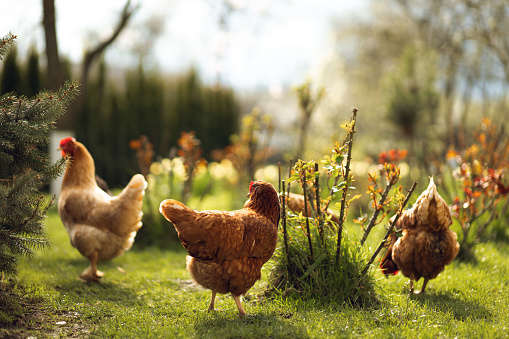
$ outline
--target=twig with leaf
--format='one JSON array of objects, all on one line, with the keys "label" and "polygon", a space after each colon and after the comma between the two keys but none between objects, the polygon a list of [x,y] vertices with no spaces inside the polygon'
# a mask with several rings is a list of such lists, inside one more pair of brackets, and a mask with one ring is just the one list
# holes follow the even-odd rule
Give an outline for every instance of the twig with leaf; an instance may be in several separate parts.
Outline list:
[{"label": "twig with leaf", "polygon": [[346,162],[342,176],[344,181],[344,185],[342,187],[342,196],[339,219],[338,230],[336,253],[336,265],[339,265],[340,260],[340,252],[341,245],[343,225],[345,218],[346,213],[345,213],[348,202],[347,201],[347,196],[349,185],[353,179],[350,176],[350,165],[352,157],[353,141],[353,136],[355,132],[355,127],[358,109],[353,107],[352,111],[352,115],[349,123],[342,126],[348,132],[346,144],[348,149],[347,154]]},{"label": "twig with leaf", "polygon": [[[400,168],[393,164],[388,162],[385,162],[380,172],[385,173],[385,187],[383,191],[378,186],[380,182],[380,177],[375,174],[369,174],[369,178],[372,184],[368,186],[368,193],[370,194],[373,204],[374,211],[371,217],[360,242],[361,246],[364,244],[373,227],[380,223],[385,217],[388,214],[389,210],[388,206],[392,199],[388,198],[390,190],[398,181],[400,177]],[[380,212],[383,213],[382,217],[378,218]],[[379,194],[380,196],[379,201],[377,198]],[[362,223],[360,220],[361,225],[362,227]]]}]

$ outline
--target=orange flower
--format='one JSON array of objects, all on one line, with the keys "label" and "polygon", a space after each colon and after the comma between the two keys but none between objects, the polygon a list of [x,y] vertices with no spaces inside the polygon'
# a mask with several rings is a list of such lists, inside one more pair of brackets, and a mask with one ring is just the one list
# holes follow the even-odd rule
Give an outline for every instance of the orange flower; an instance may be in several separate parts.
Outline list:
[{"label": "orange flower", "polygon": [[141,148],[141,144],[140,140],[136,139],[134,139],[129,142],[129,144],[130,148],[134,150],[140,149]]}]

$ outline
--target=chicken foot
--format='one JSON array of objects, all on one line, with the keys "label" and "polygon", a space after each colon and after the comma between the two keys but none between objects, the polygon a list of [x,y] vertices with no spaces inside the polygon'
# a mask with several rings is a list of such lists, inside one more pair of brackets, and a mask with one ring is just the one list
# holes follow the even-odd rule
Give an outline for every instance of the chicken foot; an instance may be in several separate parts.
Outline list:
[{"label": "chicken foot", "polygon": [[92,281],[97,283],[101,283],[99,279],[105,274],[102,272],[97,270],[98,254],[98,252],[94,252],[89,258],[90,262],[90,266],[82,272],[82,273],[79,277],[84,280],[87,281]]},{"label": "chicken foot", "polygon": [[425,290],[426,286],[429,281],[429,279],[424,278],[424,281],[421,290],[418,292],[414,292],[414,287],[413,280],[410,280],[409,284],[410,286],[410,294],[421,294],[425,292]]}]

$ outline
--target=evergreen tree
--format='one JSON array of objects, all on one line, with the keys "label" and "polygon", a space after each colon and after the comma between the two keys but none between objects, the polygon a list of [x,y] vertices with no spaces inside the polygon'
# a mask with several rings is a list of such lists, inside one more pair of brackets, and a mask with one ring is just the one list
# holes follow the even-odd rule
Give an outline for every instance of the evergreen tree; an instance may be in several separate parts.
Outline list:
[{"label": "evergreen tree", "polygon": [[30,51],[26,68],[27,68],[26,72],[27,84],[26,95],[30,97],[36,95],[42,89],[42,85],[41,74],[39,64],[39,55],[37,51],[35,46],[32,46]]},{"label": "evergreen tree", "polygon": [[17,57],[17,51],[16,47],[9,46],[10,53],[5,57],[4,65],[1,80],[1,93],[7,93],[12,92],[23,93],[23,86],[21,73],[20,68],[18,64]]},{"label": "evergreen tree", "polygon": [[[62,174],[66,164],[63,159],[54,164],[49,163],[48,154],[40,150],[49,143],[49,132],[54,128],[55,121],[64,113],[65,109],[77,94],[77,83],[69,80],[57,93],[43,92],[30,99],[10,93],[0,95],[0,273],[16,274],[17,257],[20,255],[31,256],[34,250],[48,246],[49,242],[45,237],[43,223],[47,210],[53,201],[48,201],[41,192],[43,185],[55,179]],[[14,45],[15,36],[9,34],[0,40],[0,61]]]}]

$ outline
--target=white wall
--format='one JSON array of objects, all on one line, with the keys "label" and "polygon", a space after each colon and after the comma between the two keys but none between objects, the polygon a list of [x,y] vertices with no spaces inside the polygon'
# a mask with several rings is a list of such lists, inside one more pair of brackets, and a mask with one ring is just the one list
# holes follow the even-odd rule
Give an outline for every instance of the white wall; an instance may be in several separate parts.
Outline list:
[{"label": "white wall", "polygon": [[[49,152],[50,158],[50,162],[53,164],[61,158],[61,152],[59,149],[58,151],[60,140],[66,137],[75,137],[74,131],[64,130],[53,130],[50,136]],[[50,195],[56,194],[57,198],[60,191],[62,182],[63,176],[50,183]]]}]

